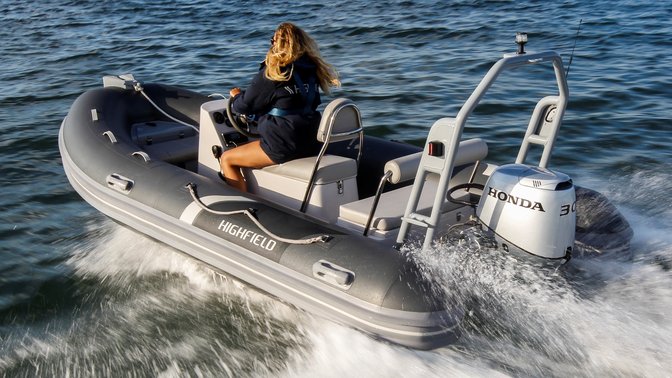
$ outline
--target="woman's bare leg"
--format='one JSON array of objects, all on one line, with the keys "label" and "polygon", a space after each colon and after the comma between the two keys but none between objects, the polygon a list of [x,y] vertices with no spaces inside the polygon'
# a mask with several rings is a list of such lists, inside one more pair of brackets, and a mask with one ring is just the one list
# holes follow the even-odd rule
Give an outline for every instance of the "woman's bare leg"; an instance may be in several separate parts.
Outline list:
[{"label": "woman's bare leg", "polygon": [[220,158],[220,164],[221,172],[228,184],[244,192],[247,192],[247,186],[240,168],[261,168],[275,164],[260,147],[260,141],[257,140],[229,150],[225,151]]}]

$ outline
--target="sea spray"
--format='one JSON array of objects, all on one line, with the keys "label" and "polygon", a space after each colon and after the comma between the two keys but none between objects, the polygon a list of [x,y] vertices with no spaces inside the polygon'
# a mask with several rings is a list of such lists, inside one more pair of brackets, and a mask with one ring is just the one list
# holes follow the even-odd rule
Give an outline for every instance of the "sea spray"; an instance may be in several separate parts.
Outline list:
[{"label": "sea spray", "polygon": [[502,369],[515,375],[552,376],[562,371],[564,375],[578,376],[613,375],[642,375],[640,361],[662,373],[671,367],[672,353],[666,345],[672,344],[672,332],[660,332],[661,327],[670,330],[672,325],[663,315],[672,311],[672,289],[670,273],[655,265],[604,259],[573,260],[568,267],[557,269],[542,268],[477,242],[479,235],[471,235],[466,242],[456,244],[438,243],[431,250],[411,249],[407,250],[440,287],[464,305],[468,313],[461,326],[462,336],[454,348],[470,351],[478,350],[480,358],[499,362]]},{"label": "sea spray", "polygon": [[54,315],[42,326],[23,330],[18,327],[10,334],[3,334],[3,342],[11,353],[0,353],[0,370],[9,375],[18,372],[55,376],[114,375],[120,372],[130,375],[207,376],[274,375],[285,368],[291,351],[302,348],[306,341],[303,313],[174,251],[170,248],[106,220],[98,229],[96,238],[81,243],[82,249],[73,251],[68,264],[72,269],[73,292],[69,300],[75,302],[74,310]]}]

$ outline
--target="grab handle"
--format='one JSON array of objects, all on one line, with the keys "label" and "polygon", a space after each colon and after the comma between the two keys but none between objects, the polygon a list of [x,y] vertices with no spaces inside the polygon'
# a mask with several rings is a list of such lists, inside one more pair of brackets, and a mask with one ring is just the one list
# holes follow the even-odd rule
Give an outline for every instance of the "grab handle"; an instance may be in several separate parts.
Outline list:
[{"label": "grab handle", "polygon": [[112,144],[116,144],[118,142],[113,132],[111,131],[106,131],[101,134],[103,135],[109,138],[109,139]]},{"label": "grab handle", "polygon": [[106,179],[107,185],[111,188],[125,194],[129,193],[133,187],[134,183],[131,179],[127,178],[116,173],[111,173],[113,174],[108,175]]},{"label": "grab handle", "polygon": [[352,284],[354,280],[354,273],[346,269],[324,260],[320,260],[314,264],[312,268],[314,277],[326,282],[344,289],[348,289]]},{"label": "grab handle", "polygon": [[136,151],[131,154],[134,157],[141,157],[144,161],[146,163],[150,161],[151,161],[151,159],[149,155],[146,152],[142,151]]}]

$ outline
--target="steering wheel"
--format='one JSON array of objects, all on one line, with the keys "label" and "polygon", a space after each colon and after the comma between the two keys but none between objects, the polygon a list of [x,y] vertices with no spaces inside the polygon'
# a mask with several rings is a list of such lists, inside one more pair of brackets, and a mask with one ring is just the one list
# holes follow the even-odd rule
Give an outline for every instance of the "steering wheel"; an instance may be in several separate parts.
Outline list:
[{"label": "steering wheel", "polygon": [[460,200],[453,198],[452,194],[456,191],[462,189],[466,190],[471,189],[484,190],[484,185],[477,183],[464,183],[455,186],[449,189],[447,193],[447,200],[453,203],[466,205],[474,207],[474,206],[478,205],[478,202],[480,199],[475,202],[472,202],[464,200]]},{"label": "steering wheel", "polygon": [[[244,116],[242,116],[235,114],[232,109],[232,102],[233,96],[227,102],[226,112],[228,119],[231,125],[237,131],[241,134],[249,138],[259,138],[260,134],[250,131],[250,123],[246,121]],[[245,126],[242,125],[244,122]]]}]

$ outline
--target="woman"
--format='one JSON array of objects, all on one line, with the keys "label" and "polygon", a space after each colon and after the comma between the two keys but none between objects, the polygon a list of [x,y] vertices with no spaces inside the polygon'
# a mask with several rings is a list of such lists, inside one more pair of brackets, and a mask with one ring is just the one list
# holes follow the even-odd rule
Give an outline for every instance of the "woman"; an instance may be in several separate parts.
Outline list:
[{"label": "woman", "polygon": [[318,87],[328,94],[331,86],[340,86],[336,71],[321,56],[316,43],[307,33],[292,23],[283,23],[278,26],[271,41],[271,46],[258,74],[254,77],[249,87],[242,92],[238,87],[230,90],[233,111],[243,114],[263,114],[258,121],[258,131],[260,139],[226,151],[220,157],[221,173],[228,184],[243,191],[248,190],[240,168],[260,168],[271,165],[283,163],[293,159],[315,155],[319,148],[316,136],[321,116],[316,109],[321,102]]}]

